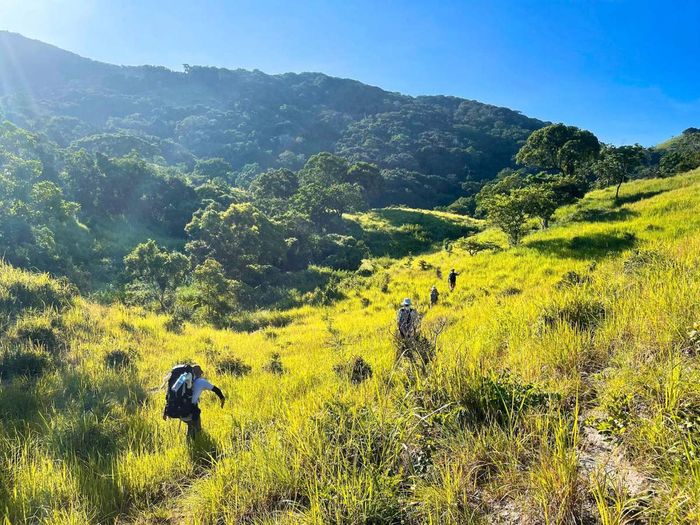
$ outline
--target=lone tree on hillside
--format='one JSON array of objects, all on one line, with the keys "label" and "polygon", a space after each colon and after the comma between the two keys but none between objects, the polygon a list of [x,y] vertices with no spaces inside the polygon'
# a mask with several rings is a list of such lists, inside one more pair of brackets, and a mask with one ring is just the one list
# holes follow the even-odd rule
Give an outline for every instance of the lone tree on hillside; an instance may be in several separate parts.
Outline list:
[{"label": "lone tree on hillside", "polygon": [[600,143],[593,133],[573,126],[567,126],[563,124],[554,124],[535,131],[531,134],[516,156],[516,161],[526,166],[548,170],[557,170],[567,176],[574,175],[578,168],[597,159],[601,148]]},{"label": "lone tree on hillside", "polygon": [[527,193],[527,189],[521,188],[511,190],[509,193],[495,193],[483,199],[480,203],[480,208],[485,211],[490,222],[503,231],[507,235],[510,246],[517,246],[525,235],[526,230],[525,226],[530,206],[530,197]]},{"label": "lone tree on hillside", "polygon": [[630,179],[630,176],[634,174],[643,164],[646,156],[646,150],[639,144],[628,146],[622,146],[618,147],[610,146],[605,147],[601,155],[600,159],[595,165],[594,170],[598,177],[598,184],[602,186],[617,185],[615,196],[615,201],[619,201],[619,194],[622,184]]}]

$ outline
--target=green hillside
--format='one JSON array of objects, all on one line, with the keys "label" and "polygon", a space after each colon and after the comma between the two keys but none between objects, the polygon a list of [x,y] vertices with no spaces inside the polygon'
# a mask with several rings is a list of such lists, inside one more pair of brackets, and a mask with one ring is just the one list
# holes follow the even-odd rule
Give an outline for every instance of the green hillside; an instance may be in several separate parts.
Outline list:
[{"label": "green hillside", "polygon": [[[4,267],[0,272],[0,301],[12,307],[2,326],[0,402],[4,419],[0,432],[0,507],[7,514],[6,523],[209,523],[696,523],[700,518],[700,373],[698,323],[700,319],[700,170],[674,177],[626,183],[617,202],[613,199],[615,188],[593,191],[576,204],[558,209],[556,226],[529,234],[518,248],[508,248],[502,233],[487,229],[475,237],[503,247],[469,255],[462,243],[395,260],[385,258],[337,284],[344,298],[317,306],[254,314],[257,331],[217,330],[126,307],[102,306],[81,299],[64,283]],[[227,394],[228,404],[221,410],[211,395],[202,399],[205,433],[191,445],[175,422],[161,420],[163,392],[156,388],[172,364],[195,360],[203,365],[207,376]],[[375,233],[369,242],[376,253],[382,243],[402,242],[404,216],[417,217],[415,210],[382,210],[348,218]],[[397,349],[392,333],[396,306],[403,297],[412,297],[423,315],[421,330],[426,339],[420,348]],[[473,228],[473,222],[442,215],[441,232]],[[437,275],[454,267],[460,274],[454,294]],[[436,282],[442,294],[437,307],[427,308],[428,289]],[[439,215],[422,217],[426,231]]]},{"label": "green hillside", "polygon": [[[246,186],[253,176],[270,168],[300,169],[313,154],[328,150],[354,162],[372,162],[380,168],[391,187],[378,205],[401,204],[425,208],[448,204],[461,194],[460,183],[467,179],[478,180],[491,179],[502,169],[513,165],[513,157],[530,133],[546,124],[512,110],[456,97],[442,96],[413,97],[386,91],[354,80],[337,78],[318,73],[267,75],[262,72],[184,65],[184,73],[154,66],[117,66],[94,61],[17,34],[0,30],[0,116],[20,126],[44,134],[62,147],[120,157],[134,150],[149,161],[192,168],[197,159],[223,158],[237,184]],[[433,191],[421,191],[427,184]]]}]

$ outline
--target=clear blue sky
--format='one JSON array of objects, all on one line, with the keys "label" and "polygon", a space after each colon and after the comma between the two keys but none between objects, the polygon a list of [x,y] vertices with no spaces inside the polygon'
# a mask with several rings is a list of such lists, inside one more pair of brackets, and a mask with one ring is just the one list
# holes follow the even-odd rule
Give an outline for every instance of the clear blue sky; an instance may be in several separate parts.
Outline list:
[{"label": "clear blue sky", "polygon": [[545,120],[561,121],[590,129],[606,142],[654,144],[691,126],[700,127],[700,1],[483,1],[282,0],[0,0],[0,27],[39,39],[88,57],[117,64],[155,64],[180,69],[183,63],[263,70],[269,73],[315,71],[356,79],[390,90],[411,94],[449,94],[506,106]]}]

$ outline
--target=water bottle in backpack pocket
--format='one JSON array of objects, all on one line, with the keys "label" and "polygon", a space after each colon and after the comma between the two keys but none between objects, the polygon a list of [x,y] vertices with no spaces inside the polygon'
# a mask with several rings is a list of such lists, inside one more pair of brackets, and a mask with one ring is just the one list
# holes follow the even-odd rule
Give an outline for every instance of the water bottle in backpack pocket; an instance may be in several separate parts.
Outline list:
[{"label": "water bottle in backpack pocket", "polygon": [[176,418],[185,420],[191,417],[193,407],[192,403],[193,385],[193,369],[191,365],[176,365],[171,372],[168,381],[166,393],[166,398],[165,415],[171,418]]}]

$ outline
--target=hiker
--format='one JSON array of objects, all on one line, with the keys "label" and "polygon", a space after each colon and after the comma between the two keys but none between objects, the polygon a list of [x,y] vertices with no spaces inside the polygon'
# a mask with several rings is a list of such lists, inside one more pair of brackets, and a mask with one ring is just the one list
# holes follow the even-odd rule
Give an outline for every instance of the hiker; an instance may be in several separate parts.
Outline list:
[{"label": "hiker", "polygon": [[186,436],[190,439],[194,439],[196,435],[201,429],[201,411],[198,405],[201,394],[204,390],[212,390],[218,397],[222,408],[224,407],[225,397],[220,389],[212,384],[204,378],[201,366],[195,364],[191,365],[176,365],[167,378],[166,404],[163,415],[163,420],[168,417],[177,418],[186,423],[188,428]]},{"label": "hiker", "polygon": [[450,291],[453,291],[456,285],[456,279],[459,274],[456,272],[454,268],[452,268],[448,276],[448,280]]},{"label": "hiker", "polygon": [[409,298],[405,298],[402,303],[397,315],[398,331],[402,338],[407,338],[415,336],[418,322],[418,313],[412,306],[411,300]]},{"label": "hiker", "polygon": [[430,291],[430,302],[431,308],[438,303],[439,293],[436,286],[434,285],[433,285]]}]

